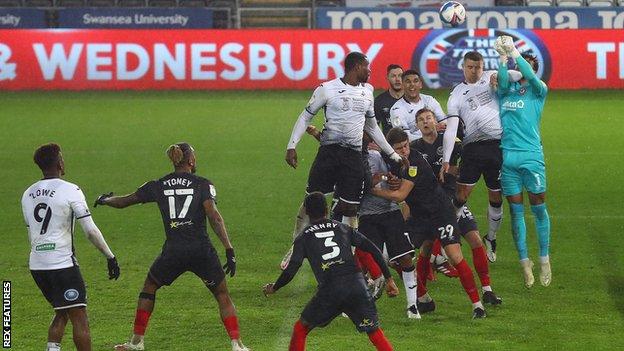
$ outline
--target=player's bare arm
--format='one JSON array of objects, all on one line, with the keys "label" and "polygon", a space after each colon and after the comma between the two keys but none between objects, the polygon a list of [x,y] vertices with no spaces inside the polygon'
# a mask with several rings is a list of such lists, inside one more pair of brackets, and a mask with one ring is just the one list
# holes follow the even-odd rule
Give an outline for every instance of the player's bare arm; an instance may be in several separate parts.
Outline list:
[{"label": "player's bare arm", "polygon": [[401,183],[400,187],[396,190],[392,190],[380,188],[375,188],[371,189],[372,194],[389,200],[397,202],[401,202],[405,200],[410,192],[414,186],[414,182],[404,179]]},{"label": "player's bare arm", "polygon": [[288,149],[286,152],[286,154],[285,159],[288,165],[295,169],[297,168],[297,153],[295,149]]},{"label": "player's bare arm", "polygon": [[234,277],[236,270],[236,262],[234,250],[229,238],[224,221],[213,199],[205,200],[203,204],[206,215],[211,227],[223,245],[226,250],[226,263],[223,267],[225,273],[230,275],[230,277]]},{"label": "player's bare arm", "polygon": [[99,205],[104,205],[109,206],[115,208],[125,208],[137,204],[142,203],[138,196],[136,192],[134,193],[123,196],[113,196],[112,192],[100,195],[96,200],[94,206],[95,208]]}]

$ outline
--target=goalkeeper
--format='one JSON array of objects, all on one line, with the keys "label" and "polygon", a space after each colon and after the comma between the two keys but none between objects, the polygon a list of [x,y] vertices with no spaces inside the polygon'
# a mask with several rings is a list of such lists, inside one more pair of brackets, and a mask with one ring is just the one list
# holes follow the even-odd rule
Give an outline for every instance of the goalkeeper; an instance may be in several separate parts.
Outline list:
[{"label": "goalkeeper", "polygon": [[[552,276],[549,258],[550,222],[545,202],[546,184],[545,165],[540,133],[540,124],[548,86],[535,75],[540,65],[536,58],[527,54],[520,54],[515,46],[512,38],[508,36],[497,37],[495,48],[500,55],[497,93],[499,97],[501,122],[503,131],[501,146],[503,157],[501,177],[502,190],[509,203],[512,222],[512,232],[523,271],[526,288],[530,288],[535,283],[532,271],[533,264],[528,257],[526,238],[526,226],[524,217],[523,188],[527,191],[531,210],[534,214],[539,245],[540,265],[540,281],[543,286],[551,284]],[[508,56],[514,60],[523,77],[520,81],[511,83],[508,78],[507,69]]]}]

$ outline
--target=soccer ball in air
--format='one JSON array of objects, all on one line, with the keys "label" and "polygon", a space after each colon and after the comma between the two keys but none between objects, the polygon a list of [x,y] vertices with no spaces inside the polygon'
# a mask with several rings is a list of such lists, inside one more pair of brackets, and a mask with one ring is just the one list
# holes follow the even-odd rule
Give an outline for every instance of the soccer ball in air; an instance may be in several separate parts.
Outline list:
[{"label": "soccer ball in air", "polygon": [[439,15],[442,22],[447,25],[452,27],[456,27],[464,22],[466,17],[466,12],[464,7],[461,3],[454,1],[449,1],[444,3],[441,7],[439,11]]}]

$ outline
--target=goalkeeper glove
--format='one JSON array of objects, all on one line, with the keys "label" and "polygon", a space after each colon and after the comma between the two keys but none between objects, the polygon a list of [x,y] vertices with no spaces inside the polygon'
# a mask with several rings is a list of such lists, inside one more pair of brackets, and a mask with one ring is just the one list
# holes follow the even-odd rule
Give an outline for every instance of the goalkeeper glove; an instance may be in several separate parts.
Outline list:
[{"label": "goalkeeper glove", "polygon": [[501,44],[507,55],[508,55],[515,59],[519,57],[520,53],[515,46],[514,42],[512,37],[508,36],[501,36]]},{"label": "goalkeeper glove", "polygon": [[99,205],[104,205],[106,199],[113,196],[113,192],[109,192],[101,195],[97,198],[94,204],[94,208],[98,206]]},{"label": "goalkeeper glove", "polygon": [[114,257],[107,259],[108,271],[109,276],[109,280],[113,279],[117,280],[119,278],[120,274],[120,268],[117,261],[115,257]]},{"label": "goalkeeper glove", "polygon": [[226,274],[229,274],[231,278],[235,275],[236,269],[236,262],[234,250],[233,248],[228,248],[230,249],[226,249],[226,259],[227,261],[223,268],[224,269]]}]

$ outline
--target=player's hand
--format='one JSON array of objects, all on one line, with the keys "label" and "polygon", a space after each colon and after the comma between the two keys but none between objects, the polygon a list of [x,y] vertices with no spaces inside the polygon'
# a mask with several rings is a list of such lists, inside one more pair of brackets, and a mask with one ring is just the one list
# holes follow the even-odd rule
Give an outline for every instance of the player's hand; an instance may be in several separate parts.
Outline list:
[{"label": "player's hand", "polygon": [[262,290],[266,298],[269,294],[270,295],[275,293],[274,287],[274,283],[271,283],[264,285]]},{"label": "player's hand", "polygon": [[387,181],[389,179],[387,175],[384,173],[376,173],[372,175],[372,186],[376,186],[378,184],[383,181]]},{"label": "player's hand", "polygon": [[236,262],[234,250],[233,248],[228,248],[230,249],[226,249],[226,259],[227,261],[223,268],[226,274],[229,274],[231,278],[235,275],[236,269]]},{"label": "player's hand", "polygon": [[113,279],[117,280],[119,278],[120,274],[120,268],[117,261],[115,257],[113,257],[107,259],[108,272],[109,276],[109,280]]},{"label": "player's hand", "polygon": [[515,46],[513,38],[509,36],[501,36],[501,44],[506,54],[514,58],[516,58],[520,56],[519,52]]},{"label": "player's hand", "polygon": [[386,292],[389,298],[395,297],[399,295],[399,290],[392,277],[391,277],[386,280]]},{"label": "player's hand", "polygon": [[94,204],[94,208],[98,206],[99,205],[105,205],[105,200],[113,196],[113,192],[108,192],[110,193],[105,193],[99,196],[98,197],[95,202]]},{"label": "player's hand", "polygon": [[447,124],[444,122],[440,122],[436,124],[436,129],[438,132],[442,132],[446,130],[446,128]]},{"label": "player's hand", "polygon": [[409,161],[404,157],[395,152],[393,152],[393,153],[389,155],[390,159],[395,162],[401,165],[401,168],[404,169],[409,167]]},{"label": "player's hand", "polygon": [[297,167],[297,154],[295,149],[288,149],[286,153],[285,159],[288,165],[289,164],[292,168],[296,169]]},{"label": "player's hand", "polygon": [[387,182],[389,190],[397,190],[400,188],[402,180],[401,179],[401,178],[396,176],[391,173],[389,173]]},{"label": "player's hand", "polygon": [[496,90],[498,86],[498,84],[497,73],[495,73],[490,76],[490,87],[494,90]]},{"label": "player's hand", "polygon": [[306,129],[306,133],[307,133],[312,136],[319,141],[320,141],[321,132],[313,125],[309,125]]},{"label": "player's hand", "polygon": [[439,181],[444,184],[445,174],[449,172],[449,170],[450,166],[448,162],[443,162],[441,167],[440,170],[439,177]]}]

